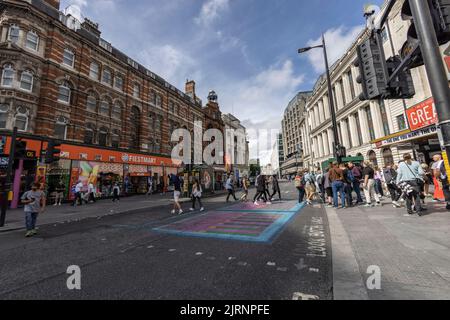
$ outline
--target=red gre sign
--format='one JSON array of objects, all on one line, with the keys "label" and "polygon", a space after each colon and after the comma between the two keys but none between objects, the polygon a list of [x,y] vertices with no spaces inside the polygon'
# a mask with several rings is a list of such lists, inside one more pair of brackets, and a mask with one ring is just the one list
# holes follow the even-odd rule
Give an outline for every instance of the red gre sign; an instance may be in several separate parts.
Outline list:
[{"label": "red gre sign", "polygon": [[411,132],[419,129],[424,128],[437,123],[438,119],[433,98],[429,98],[421,103],[407,110],[407,116],[409,121]]}]

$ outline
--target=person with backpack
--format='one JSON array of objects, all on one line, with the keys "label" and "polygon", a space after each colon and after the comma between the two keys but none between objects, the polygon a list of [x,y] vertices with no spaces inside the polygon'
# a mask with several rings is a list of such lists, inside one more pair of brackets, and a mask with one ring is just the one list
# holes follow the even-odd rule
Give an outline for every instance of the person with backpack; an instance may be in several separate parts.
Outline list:
[{"label": "person with backpack", "polygon": [[404,161],[399,165],[398,173],[396,179],[397,185],[403,184],[401,185],[405,186],[401,189],[406,190],[406,203],[407,213],[411,215],[415,212],[420,216],[422,215],[422,212],[426,210],[422,205],[420,195],[420,186],[423,181],[423,177],[424,173],[422,168],[419,162],[412,160],[411,154],[405,154],[403,157]]},{"label": "person with backpack", "polygon": [[398,202],[401,196],[402,192],[402,191],[396,184],[397,172],[393,169],[391,164],[388,164],[383,170],[383,174],[388,190],[390,194],[393,206],[399,208],[401,207],[400,203]]},{"label": "person with backpack", "polygon": [[357,199],[356,205],[364,204],[363,203],[363,201],[361,193],[361,181],[363,177],[362,176],[362,170],[360,166],[356,165],[352,162],[348,162],[348,167],[351,172],[353,177],[352,184],[352,190],[356,193]]},{"label": "person with backpack", "polygon": [[201,185],[198,180],[199,179],[194,179],[194,181],[192,187],[192,206],[190,209],[190,211],[195,211],[196,203],[197,200],[199,202],[200,210],[201,212],[205,210],[202,204],[201,199],[202,193],[202,189]]},{"label": "person with backpack", "polygon": [[299,203],[303,203],[305,195],[305,187],[306,181],[305,183],[303,172],[302,170],[298,170],[298,172],[296,176],[295,177],[294,182],[295,186],[298,191],[299,195]]},{"label": "person with backpack", "polygon": [[324,180],[324,175],[321,170],[320,167],[318,170],[317,168],[316,182],[316,186],[320,193],[320,196],[323,202],[325,202],[325,197]]},{"label": "person with backpack", "polygon": [[262,197],[264,201],[264,202],[268,204],[268,200],[266,196],[266,189],[265,176],[261,175],[258,175],[255,184],[257,188],[257,192],[255,195],[253,200],[255,205],[259,205],[258,202]]}]

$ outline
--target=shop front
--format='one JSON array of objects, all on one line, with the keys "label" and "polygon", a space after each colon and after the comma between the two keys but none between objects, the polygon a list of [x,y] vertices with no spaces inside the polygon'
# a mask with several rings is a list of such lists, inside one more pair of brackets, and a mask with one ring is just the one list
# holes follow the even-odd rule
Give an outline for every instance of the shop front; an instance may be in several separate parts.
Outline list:
[{"label": "shop front", "polygon": [[[97,198],[107,198],[111,196],[113,187],[116,183],[120,186],[123,195],[143,194],[147,193],[150,179],[153,180],[153,187],[155,191],[166,190],[168,185],[168,179],[163,178],[169,174],[178,172],[179,164],[173,162],[171,158],[162,157],[140,154],[133,154],[115,150],[86,147],[80,145],[62,144],[61,148],[60,160],[50,165],[45,165],[39,162],[37,157],[32,160],[22,160],[14,174],[14,197],[12,204],[18,203],[18,199],[22,193],[29,189],[33,182],[45,183],[51,204],[57,188],[64,187],[65,200],[74,200],[74,186],[81,181],[83,185],[82,192],[87,192],[89,184],[93,184]],[[27,150],[39,155],[46,150],[46,142],[31,138],[24,139],[27,143]],[[9,149],[11,138],[5,136],[3,147],[4,152]]]}]

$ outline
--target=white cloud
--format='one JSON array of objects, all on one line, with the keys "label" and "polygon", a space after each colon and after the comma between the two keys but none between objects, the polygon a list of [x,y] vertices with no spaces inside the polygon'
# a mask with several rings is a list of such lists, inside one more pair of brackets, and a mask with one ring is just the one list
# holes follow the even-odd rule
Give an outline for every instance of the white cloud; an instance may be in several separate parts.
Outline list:
[{"label": "white cloud", "polygon": [[195,22],[200,25],[207,26],[211,25],[216,19],[218,19],[221,13],[228,9],[230,0],[207,0],[203,5],[201,9],[200,14],[195,18]]},{"label": "white cloud", "polygon": [[[364,28],[364,24],[359,26],[355,26],[350,28],[342,26],[327,30],[325,34],[325,39],[327,46],[327,52],[330,66],[338,60],[342,56],[355,40],[359,34]],[[317,73],[323,73],[325,70],[323,54],[323,51],[319,49],[314,49],[308,52],[308,58]],[[322,41],[320,36],[319,38],[308,41],[307,46],[313,46],[320,45]]]},{"label": "white cloud", "polygon": [[[259,158],[263,164],[270,163],[271,149],[275,138],[273,134],[281,128],[281,117],[287,105],[297,92],[297,88],[304,82],[304,75],[296,75],[294,69],[294,65],[291,60],[285,60],[277,63],[247,79],[237,82],[219,85],[217,91],[219,95],[221,110],[226,113],[232,113],[241,120],[243,124],[249,131],[254,133],[250,138],[250,158]],[[267,134],[263,134],[257,137],[254,132],[259,130],[267,130]]]},{"label": "white cloud", "polygon": [[168,81],[180,88],[184,88],[184,83],[179,83],[179,82],[189,78],[199,81],[202,77],[197,64],[196,60],[190,57],[188,53],[171,45],[165,44],[167,45],[157,46],[152,45],[138,54],[138,60],[144,65],[154,72],[163,77]]}]

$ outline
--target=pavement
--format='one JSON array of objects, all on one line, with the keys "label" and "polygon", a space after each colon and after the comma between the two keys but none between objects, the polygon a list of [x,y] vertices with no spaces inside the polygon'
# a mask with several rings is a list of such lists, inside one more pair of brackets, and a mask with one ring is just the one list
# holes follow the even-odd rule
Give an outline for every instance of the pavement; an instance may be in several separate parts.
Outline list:
[{"label": "pavement", "polygon": [[[390,203],[384,202],[383,207],[368,208],[362,207],[354,207],[343,210],[330,208],[326,209],[329,220],[333,254],[333,275],[334,299],[341,300],[395,300],[450,299],[450,213],[445,208],[445,204],[428,203],[428,213],[421,217],[417,215],[409,216],[404,208],[394,209]],[[380,284],[379,289],[371,285],[376,284],[373,277],[379,270]]]}]

